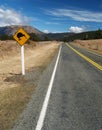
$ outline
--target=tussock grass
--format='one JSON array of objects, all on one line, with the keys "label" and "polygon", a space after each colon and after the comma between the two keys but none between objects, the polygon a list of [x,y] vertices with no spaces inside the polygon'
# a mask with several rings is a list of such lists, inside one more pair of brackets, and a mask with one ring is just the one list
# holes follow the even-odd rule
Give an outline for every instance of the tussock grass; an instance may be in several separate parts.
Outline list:
[{"label": "tussock grass", "polygon": [[102,54],[102,39],[98,39],[96,40],[75,40],[73,43],[78,46],[84,48],[86,48],[98,54]]},{"label": "tussock grass", "polygon": [[[9,58],[9,62],[5,58],[1,63],[0,61],[0,66],[2,69],[0,72],[0,130],[11,130],[16,120],[20,115],[24,109],[31,98],[32,94],[36,92],[37,82],[37,81],[41,75],[41,74],[48,64],[50,63],[54,56],[57,50],[59,45],[55,44],[49,44],[43,45],[36,47],[34,51],[29,49],[26,51],[27,55],[25,61],[26,59],[26,76],[22,76],[20,72],[21,68],[20,64],[17,58],[18,58],[17,56],[12,58],[8,56],[7,59]],[[18,65],[19,63],[19,67]]]},{"label": "tussock grass", "polygon": [[23,110],[25,106],[28,102],[31,97],[31,96],[35,89],[35,86],[26,87],[18,86],[19,87],[9,88],[11,89],[6,89],[4,93],[3,91],[1,92],[0,93],[0,130],[10,130],[12,125],[14,124],[12,124],[19,115],[19,112],[20,114]]}]

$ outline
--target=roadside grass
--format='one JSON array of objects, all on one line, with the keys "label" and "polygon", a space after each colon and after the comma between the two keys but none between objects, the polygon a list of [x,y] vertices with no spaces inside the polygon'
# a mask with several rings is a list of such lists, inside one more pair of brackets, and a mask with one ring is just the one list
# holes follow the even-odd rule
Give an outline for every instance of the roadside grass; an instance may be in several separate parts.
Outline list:
[{"label": "roadside grass", "polygon": [[0,130],[10,130],[12,126],[14,121],[16,120],[14,119],[17,119],[19,115],[23,110],[25,106],[28,102],[31,97],[31,96],[35,89],[35,86],[26,87],[20,86],[19,86],[12,88],[8,89],[7,88],[5,92],[0,92]]},{"label": "roadside grass", "polygon": [[[37,61],[33,59],[35,58],[33,57],[29,59],[31,60],[28,60],[29,64],[29,66],[26,71],[26,75],[24,76],[23,76],[20,74],[18,74],[14,73],[14,71],[11,73],[4,75],[3,72],[1,73],[5,78],[2,79],[2,77],[1,78],[2,80],[0,82],[1,86],[0,91],[0,130],[12,130],[12,128],[14,125],[16,121],[25,108],[27,104],[31,98],[32,94],[36,92],[36,89],[38,81],[43,71],[48,65],[51,61],[55,55],[55,54],[57,51],[59,45],[56,45],[55,43],[55,47],[50,46],[49,51],[47,48],[44,52],[44,53],[41,51],[43,54],[42,54],[38,57],[36,57]],[[32,62],[33,62],[36,62],[36,64],[34,63],[34,65],[33,67],[31,66]],[[42,47],[39,49],[42,50]],[[11,69],[12,71],[12,68]]]},{"label": "roadside grass", "polygon": [[83,49],[85,49],[89,51],[93,52],[97,54],[101,54],[102,56],[102,51],[98,50],[96,50],[86,47],[88,46],[83,46],[79,44],[73,43],[72,44]]}]

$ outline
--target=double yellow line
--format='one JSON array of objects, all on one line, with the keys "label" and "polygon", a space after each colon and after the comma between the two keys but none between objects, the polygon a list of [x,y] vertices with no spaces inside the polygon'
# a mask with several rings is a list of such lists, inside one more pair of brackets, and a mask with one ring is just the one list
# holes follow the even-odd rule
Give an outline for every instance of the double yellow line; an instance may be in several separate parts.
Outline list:
[{"label": "double yellow line", "polygon": [[78,51],[72,47],[68,44],[66,44],[67,46],[79,55],[84,59],[89,62],[100,70],[102,71],[102,65],[99,64],[95,62],[89,58]]}]

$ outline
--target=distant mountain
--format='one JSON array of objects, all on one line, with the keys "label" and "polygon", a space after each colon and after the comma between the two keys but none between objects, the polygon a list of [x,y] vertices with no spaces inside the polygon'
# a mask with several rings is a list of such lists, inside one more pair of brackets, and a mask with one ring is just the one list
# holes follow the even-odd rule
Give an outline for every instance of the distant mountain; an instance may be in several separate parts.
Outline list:
[{"label": "distant mountain", "polygon": [[[68,32],[62,33],[52,33],[46,34],[31,26],[24,26],[16,25],[12,25],[10,26],[0,27],[0,39],[3,40],[12,39],[12,35],[14,35],[16,31],[20,28],[23,28],[26,32],[30,34],[30,39],[35,41],[39,41],[44,40],[42,41],[46,40],[44,41],[51,40],[57,40],[62,41],[68,37],[72,36],[74,33],[66,33]],[[3,35],[5,34],[9,36],[7,36]]]},{"label": "distant mountain", "polygon": [[63,40],[65,41],[69,41],[78,40],[76,39],[81,40],[87,40],[98,39],[102,39],[102,30],[98,29],[100,30],[92,31],[84,32],[75,34],[70,36],[68,36]]},{"label": "distant mountain", "polygon": [[74,33],[64,32],[66,33],[51,33],[44,35],[47,37],[51,40],[61,40],[62,41],[66,38],[70,36],[74,35]]},{"label": "distant mountain", "polygon": [[15,34],[15,33],[20,27],[24,28],[25,31],[27,31],[27,33],[35,33],[37,35],[43,35],[43,32],[42,32],[35,28],[30,26],[23,26],[17,25],[14,25],[10,26],[0,27],[0,35],[4,34],[11,35]]}]

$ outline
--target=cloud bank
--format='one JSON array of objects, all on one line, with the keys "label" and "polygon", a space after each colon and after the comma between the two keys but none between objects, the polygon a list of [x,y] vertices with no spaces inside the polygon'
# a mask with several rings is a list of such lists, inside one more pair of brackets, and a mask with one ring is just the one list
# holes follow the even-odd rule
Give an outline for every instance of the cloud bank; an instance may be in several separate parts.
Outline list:
[{"label": "cloud bank", "polygon": [[28,17],[22,14],[22,13],[10,8],[0,7],[0,26],[4,26],[15,25],[27,25],[34,19],[29,17]]},{"label": "cloud bank", "polygon": [[71,26],[69,29],[70,32],[76,33],[80,33],[85,31],[84,28],[83,28],[76,26]]},{"label": "cloud bank", "polygon": [[47,14],[48,14],[59,17],[67,17],[71,18],[76,21],[81,21],[96,22],[102,22],[102,12],[95,12],[84,10],[76,10],[62,9],[56,9],[48,11],[47,10]]},{"label": "cloud bank", "polygon": [[42,31],[47,34],[50,32],[47,30]]}]

